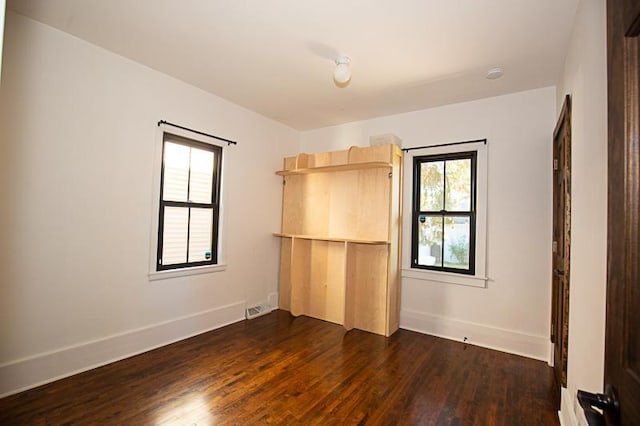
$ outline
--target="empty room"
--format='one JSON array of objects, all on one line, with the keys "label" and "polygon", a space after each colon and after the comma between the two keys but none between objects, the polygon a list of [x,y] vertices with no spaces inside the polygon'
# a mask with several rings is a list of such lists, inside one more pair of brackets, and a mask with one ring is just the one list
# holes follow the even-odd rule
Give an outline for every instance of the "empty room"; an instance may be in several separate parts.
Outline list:
[{"label": "empty room", "polygon": [[640,425],[640,235],[639,2],[616,0],[511,1],[378,0],[320,1],[274,0],[0,0],[0,425],[64,424],[251,425],[269,424],[572,425]]}]

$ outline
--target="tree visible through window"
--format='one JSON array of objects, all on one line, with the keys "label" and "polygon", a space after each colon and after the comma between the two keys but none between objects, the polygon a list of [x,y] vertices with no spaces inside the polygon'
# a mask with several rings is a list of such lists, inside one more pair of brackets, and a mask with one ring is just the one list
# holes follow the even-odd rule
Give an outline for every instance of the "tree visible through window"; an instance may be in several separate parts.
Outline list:
[{"label": "tree visible through window", "polygon": [[441,155],[414,157],[414,189],[412,239],[412,267],[470,274],[475,274],[475,222],[476,152],[470,152]]},{"label": "tree visible through window", "polygon": [[217,264],[217,245],[219,206],[219,191],[222,148],[166,133],[163,138],[163,155],[161,181],[158,241],[158,253],[157,270],[161,270]]}]

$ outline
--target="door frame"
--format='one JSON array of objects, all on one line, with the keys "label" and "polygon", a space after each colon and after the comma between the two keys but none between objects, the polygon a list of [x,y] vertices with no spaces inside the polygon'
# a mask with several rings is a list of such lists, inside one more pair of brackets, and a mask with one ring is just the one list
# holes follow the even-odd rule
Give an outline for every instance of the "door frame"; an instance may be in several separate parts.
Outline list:
[{"label": "door frame", "polygon": [[[553,195],[552,276],[552,287],[551,336],[554,371],[557,383],[559,397],[561,393],[559,388],[567,386],[568,340],[569,327],[570,257],[571,240],[570,236],[571,224],[571,100],[570,95],[566,94],[559,117],[553,133]],[[562,248],[558,245],[559,236],[556,227],[557,223],[562,223]],[[561,249],[563,254],[562,264],[559,264],[556,253]],[[560,189],[558,183],[559,178],[563,180],[562,194],[559,193]],[[559,206],[561,199],[563,206]],[[563,144],[562,151],[559,147]],[[559,407],[560,398],[557,401]]]}]

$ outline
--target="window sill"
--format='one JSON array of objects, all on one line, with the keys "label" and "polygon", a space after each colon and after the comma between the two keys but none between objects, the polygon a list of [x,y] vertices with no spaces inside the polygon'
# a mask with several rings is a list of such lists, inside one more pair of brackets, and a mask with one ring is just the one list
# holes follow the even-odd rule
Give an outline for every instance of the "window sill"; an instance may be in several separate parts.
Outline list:
[{"label": "window sill", "polygon": [[210,273],[219,272],[226,270],[227,266],[226,264],[220,264],[216,265],[211,265],[196,267],[176,269],[173,270],[157,271],[150,272],[148,275],[149,281],[153,281],[194,275]]},{"label": "window sill", "polygon": [[443,283],[476,287],[481,288],[486,288],[487,277],[464,275],[445,272],[424,270],[402,268],[402,277]]}]

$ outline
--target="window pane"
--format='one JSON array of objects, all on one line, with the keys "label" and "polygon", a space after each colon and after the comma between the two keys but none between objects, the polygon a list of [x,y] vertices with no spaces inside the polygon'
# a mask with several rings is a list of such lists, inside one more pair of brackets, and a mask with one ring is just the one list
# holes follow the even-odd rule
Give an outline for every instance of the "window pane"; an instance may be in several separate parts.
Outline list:
[{"label": "window pane", "polygon": [[418,219],[418,264],[426,266],[442,266],[442,216],[432,216],[420,215]]},{"label": "window pane", "polygon": [[421,164],[420,179],[420,211],[439,211],[443,209],[444,198],[443,194],[444,188],[444,161],[438,161],[436,162],[426,162]]},{"label": "window pane", "polygon": [[191,208],[190,226],[189,235],[189,262],[193,262],[209,260],[212,258],[212,249],[211,245],[212,231],[212,225],[213,209],[199,208]]},{"label": "window pane", "polygon": [[212,186],[213,180],[214,158],[213,152],[195,148],[191,148],[191,162],[189,196],[189,201],[201,203],[212,203]]},{"label": "window pane", "polygon": [[164,163],[163,200],[176,201],[187,201],[188,182],[189,170],[189,156],[190,148],[186,146],[169,142],[165,142],[164,147]]},{"label": "window pane", "polygon": [[462,159],[460,160],[448,160],[446,163],[446,204],[445,209],[448,211],[470,211],[471,205],[471,159]]},{"label": "window pane", "polygon": [[163,266],[186,262],[187,250],[188,214],[188,208],[176,207],[165,207],[164,212],[162,259]]},{"label": "window pane", "polygon": [[470,217],[446,217],[444,229],[444,267],[460,269],[469,269],[470,227]]}]

